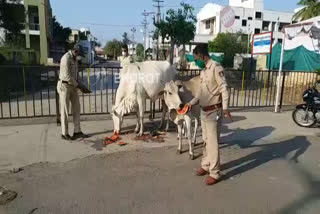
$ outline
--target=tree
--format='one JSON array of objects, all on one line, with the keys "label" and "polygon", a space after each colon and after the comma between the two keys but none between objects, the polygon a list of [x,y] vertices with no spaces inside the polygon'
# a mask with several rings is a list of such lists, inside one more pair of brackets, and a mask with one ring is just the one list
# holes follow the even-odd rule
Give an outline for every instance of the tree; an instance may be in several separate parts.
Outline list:
[{"label": "tree", "polygon": [[19,37],[21,36],[21,32],[24,28],[25,18],[25,9],[23,5],[19,4],[16,4],[20,1],[18,0],[12,0],[10,4],[5,0],[0,0],[0,28],[4,29],[5,37],[5,43],[11,45],[21,45],[16,43],[21,42]]},{"label": "tree", "polygon": [[71,33],[72,32],[70,28],[64,28],[57,20],[55,16],[52,18],[53,30],[53,39],[54,43],[59,44],[61,44],[64,45],[67,49],[69,37]]},{"label": "tree", "polygon": [[128,45],[130,42],[130,38],[129,40],[127,32],[123,32],[125,33],[121,36],[123,37],[122,43],[126,45]]},{"label": "tree", "polygon": [[172,65],[173,61],[174,45],[179,45],[177,46],[183,45],[185,48],[185,44],[189,42],[194,39],[196,27],[195,28],[196,18],[194,14],[193,15],[194,9],[190,4],[181,3],[181,8],[177,10],[169,9],[166,14],[165,20],[162,20],[158,23],[154,23],[157,29],[155,33],[160,34],[163,40],[166,38],[170,40],[171,45],[170,54],[170,62]]},{"label": "tree", "polygon": [[94,42],[96,47],[101,47],[102,46],[101,42],[97,41]]},{"label": "tree", "polygon": [[109,41],[104,48],[104,50],[107,56],[111,56],[115,59],[117,59],[117,57],[121,55],[121,51],[122,51],[121,47],[122,45],[121,41],[119,41],[115,39],[114,39],[110,41]]},{"label": "tree", "polygon": [[137,61],[139,62],[143,61],[144,57],[144,49],[143,45],[139,43],[138,45],[137,43],[136,49]]},{"label": "tree", "polygon": [[318,0],[300,0],[298,3],[298,5],[300,5],[304,7],[296,13],[293,17],[293,20],[296,21],[301,21],[309,19],[320,15],[320,1]]},{"label": "tree", "polygon": [[[153,40],[158,40],[160,36],[162,41],[162,45],[164,45],[164,42],[167,36],[167,35],[165,27],[166,23],[165,22],[161,22],[156,25],[158,26],[155,30],[153,36]],[[164,57],[166,52],[164,49],[163,52],[164,51],[163,55]],[[157,50],[157,57],[159,54],[159,50]],[[159,30],[162,29],[161,31]]]},{"label": "tree", "polygon": [[247,47],[248,47],[248,43],[245,35],[240,32],[234,34],[230,33],[219,33],[216,38],[212,41],[209,41],[208,46],[210,52],[215,52],[224,53],[223,62],[222,60],[222,65],[226,67],[232,67],[235,54],[240,53],[246,53]]}]

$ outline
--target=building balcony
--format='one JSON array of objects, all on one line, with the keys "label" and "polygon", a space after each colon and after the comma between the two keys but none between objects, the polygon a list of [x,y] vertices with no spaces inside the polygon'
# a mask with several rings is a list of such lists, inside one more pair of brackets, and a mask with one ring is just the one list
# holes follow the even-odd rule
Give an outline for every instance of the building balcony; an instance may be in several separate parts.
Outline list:
[{"label": "building balcony", "polygon": [[7,3],[13,4],[17,4],[24,5],[24,0],[12,1],[14,0],[6,0]]},{"label": "building balcony", "polygon": [[[32,35],[40,35],[40,25],[37,23],[29,23],[29,34]],[[22,33],[25,34],[25,30],[22,30]],[[25,22],[23,25],[26,26]]]},{"label": "building balcony", "polygon": [[198,43],[208,43],[208,42],[213,40],[216,36],[217,35],[212,34],[214,35],[206,34],[196,34],[194,39],[193,42]]}]

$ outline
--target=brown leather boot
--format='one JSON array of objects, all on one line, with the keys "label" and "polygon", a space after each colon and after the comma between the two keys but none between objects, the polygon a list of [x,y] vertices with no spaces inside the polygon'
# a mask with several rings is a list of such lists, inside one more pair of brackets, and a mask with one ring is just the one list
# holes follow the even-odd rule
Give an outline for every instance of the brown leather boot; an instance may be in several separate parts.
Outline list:
[{"label": "brown leather boot", "polygon": [[200,169],[196,171],[196,175],[199,176],[203,176],[208,174],[208,171],[207,171],[202,168],[200,168]]}]

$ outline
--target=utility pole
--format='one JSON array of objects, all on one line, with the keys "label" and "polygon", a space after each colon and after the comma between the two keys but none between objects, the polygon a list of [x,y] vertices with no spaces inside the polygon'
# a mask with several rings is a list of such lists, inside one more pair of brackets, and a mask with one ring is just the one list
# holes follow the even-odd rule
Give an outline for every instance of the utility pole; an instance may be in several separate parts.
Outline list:
[{"label": "utility pole", "polygon": [[134,26],[131,30],[132,34],[132,48],[133,52],[132,50],[132,55],[134,55],[135,51],[135,35],[136,29]]},{"label": "utility pole", "polygon": [[144,20],[143,20],[142,24],[144,28],[143,30],[144,36],[143,35],[144,41],[144,59],[145,57],[145,52],[147,48],[148,44],[147,43],[148,30],[148,26],[149,22],[148,24],[147,17],[150,15],[155,13],[153,12],[146,12],[146,10],[143,10],[145,11],[141,14],[144,16]]},{"label": "utility pole", "polygon": [[250,40],[251,32],[250,23],[248,26],[248,43],[247,50],[247,54],[249,54],[250,50]]},{"label": "utility pole", "polygon": [[[161,6],[162,8],[161,3],[165,2],[162,0],[154,0],[152,1],[156,3],[157,4],[153,6],[157,8],[157,24],[159,24],[161,16]],[[159,45],[160,35],[158,35],[157,42],[157,60],[159,60]]]},{"label": "utility pole", "polygon": [[142,14],[144,17],[142,24],[143,26],[143,35],[144,45],[144,49],[146,49],[146,45],[147,46],[146,44],[147,30],[148,21],[147,23],[147,18],[149,14],[146,12],[146,10],[144,10],[144,12]]},{"label": "utility pole", "polygon": [[[151,47],[152,49],[153,45],[153,39],[154,31],[150,31],[148,35],[148,43],[149,41],[148,45],[149,49]],[[153,56],[152,54],[151,56]],[[152,59],[153,61],[153,58]]]}]

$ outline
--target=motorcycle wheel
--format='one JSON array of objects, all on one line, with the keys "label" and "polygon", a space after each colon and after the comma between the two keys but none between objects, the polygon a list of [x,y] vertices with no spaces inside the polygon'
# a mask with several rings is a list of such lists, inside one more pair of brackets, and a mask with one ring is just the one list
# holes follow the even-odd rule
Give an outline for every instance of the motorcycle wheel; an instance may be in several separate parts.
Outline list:
[{"label": "motorcycle wheel", "polygon": [[316,122],[317,121],[315,117],[314,116],[313,112],[310,111],[306,112],[306,110],[302,109],[297,109],[293,111],[292,116],[293,119],[296,124],[301,127],[312,127]]}]

